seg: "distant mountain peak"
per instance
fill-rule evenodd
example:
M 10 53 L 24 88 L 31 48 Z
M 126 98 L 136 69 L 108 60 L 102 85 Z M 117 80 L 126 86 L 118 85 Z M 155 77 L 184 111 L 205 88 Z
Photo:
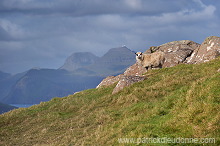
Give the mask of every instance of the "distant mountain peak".
M 120 47 L 117 47 L 109 49 L 107 53 L 105 53 L 102 57 L 98 57 L 93 54 L 89 52 L 80 52 L 74 53 L 66 59 L 66 60 L 63 66 L 58 69 L 62 69 L 80 74 L 83 73 L 89 75 L 93 74 L 105 76 L 117 73 L 116 74 L 123 71 L 129 66 L 135 63 L 135 56 L 133 52 L 124 45 L 125 46 Z
M 129 57 L 134 58 L 135 58 L 132 51 L 125 46 L 123 47 L 111 48 L 106 54 L 105 53 L 103 57 L 100 58 L 102 58 L 109 57 L 107 58 L 112 57 L 110 58 L 115 57 L 121 57 L 119 58 L 124 57 L 126 58 L 127 57 L 131 58 Z
M 63 66 L 58 69 L 64 69 L 68 71 L 74 71 L 80 68 L 87 66 L 96 62 L 96 60 L 100 57 L 98 57 L 95 55 L 89 52 L 78 52 L 74 53 L 66 59 L 66 60 Z

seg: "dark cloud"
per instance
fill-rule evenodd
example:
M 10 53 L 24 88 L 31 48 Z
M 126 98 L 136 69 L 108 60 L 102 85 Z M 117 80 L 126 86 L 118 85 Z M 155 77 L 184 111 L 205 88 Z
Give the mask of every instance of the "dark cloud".
M 170 0 L 162 1 L 164 0 L 110 0 L 112 1 L 106 0 L 2 0 L 0 3 L 0 11 L 3 13 L 22 13 L 36 15 L 45 15 L 49 14 L 52 15 L 56 15 L 60 14 L 61 15 L 82 16 L 95 15 L 112 14 L 141 15 L 139 14 L 146 15 L 153 15 L 162 13 L 167 12 L 172 12 L 180 10 L 184 6 L 189 5 L 189 1 L 187 0 L 176 1 Z
M 67 57 L 74 52 L 89 51 L 94 53 L 100 56 L 104 54 L 108 49 L 124 45 L 136 51 L 140 50 L 143 51 L 149 47 L 155 45 L 159 45 L 170 41 L 188 39 L 201 43 L 205 37 L 212 35 L 219 35 L 219 7 L 220 2 L 213 2 L 206 0 L 183 0 L 179 1 L 169 0 L 113 0 L 109 1 L 105 0 L 0 0 L 0 70 L 11 72 L 21 72 L 35 66 L 42 67 L 57 68 L 61 66 L 65 59 Z

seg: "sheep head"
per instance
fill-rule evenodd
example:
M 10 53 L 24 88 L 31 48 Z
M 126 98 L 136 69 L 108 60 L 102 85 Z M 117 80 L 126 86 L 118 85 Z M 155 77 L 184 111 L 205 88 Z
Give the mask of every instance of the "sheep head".
M 139 60 L 143 60 L 143 56 L 142 58 L 143 53 L 142 52 L 138 52 L 134 54 L 136 54 L 136 59 Z

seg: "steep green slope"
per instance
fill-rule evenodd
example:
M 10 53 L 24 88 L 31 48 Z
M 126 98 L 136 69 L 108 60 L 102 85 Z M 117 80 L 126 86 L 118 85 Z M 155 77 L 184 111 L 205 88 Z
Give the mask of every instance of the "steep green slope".
M 45 144 L 58 145 L 84 145 L 88 144 L 97 145 L 120 145 L 119 138 L 161 138 L 165 137 L 170 138 L 215 138 L 216 145 L 220 145 L 220 72 L 216 71 L 220 68 L 220 58 L 203 64 L 195 65 L 179 65 L 175 67 L 149 71 L 147 74 L 148 79 L 126 88 L 117 94 L 112 95 L 113 86 L 106 88 L 88 90 L 62 98 L 55 98 L 48 102 L 42 102 L 41 104 L 33 106 L 29 108 L 23 108 L 15 110 L 0 116 L 0 145 L 41 145 Z

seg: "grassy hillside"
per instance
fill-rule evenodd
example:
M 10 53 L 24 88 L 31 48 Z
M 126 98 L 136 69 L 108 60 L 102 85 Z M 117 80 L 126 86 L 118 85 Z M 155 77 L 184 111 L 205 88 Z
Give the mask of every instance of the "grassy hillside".
M 45 144 L 58 145 L 84 145 L 88 144 L 99 145 L 120 145 L 117 138 L 141 138 L 145 137 L 152 138 L 166 137 L 171 138 L 176 138 L 180 137 L 187 138 L 216 138 L 216 145 L 220 145 L 220 72 L 216 72 L 220 67 L 220 58 L 203 64 L 195 65 L 187 65 L 183 64 L 172 68 L 166 68 L 158 70 L 152 70 L 147 73 L 148 79 L 126 88 L 117 94 L 112 95 L 113 86 L 106 88 L 88 90 L 62 98 L 55 98 L 48 102 L 42 102 L 41 104 L 33 106 L 29 108 L 23 108 L 15 110 L 0 116 L 0 145 L 41 145 Z

